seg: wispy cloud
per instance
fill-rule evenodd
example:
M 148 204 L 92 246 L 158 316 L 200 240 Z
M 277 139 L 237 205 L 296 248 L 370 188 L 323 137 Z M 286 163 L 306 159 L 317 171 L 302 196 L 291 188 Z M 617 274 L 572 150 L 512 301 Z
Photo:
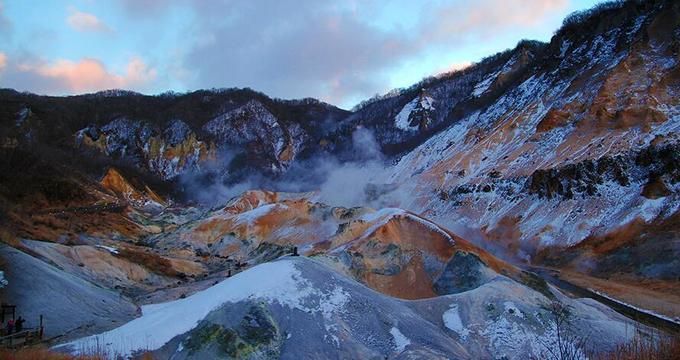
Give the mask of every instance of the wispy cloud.
M 351 98 L 367 97 L 385 90 L 385 74 L 406 61 L 412 61 L 435 49 L 454 50 L 457 46 L 485 39 L 496 34 L 536 25 L 548 16 L 565 9 L 569 0 L 482 0 L 474 2 L 460 2 L 423 1 L 423 11 L 417 14 L 416 26 L 408 31 L 398 27 L 393 29 L 377 26 L 362 12 L 362 7 L 345 9 L 329 3 L 305 0 L 294 6 L 275 0 L 265 0 L 255 2 L 229 2 L 230 15 L 225 21 L 220 11 L 214 11 L 217 1 L 193 3 L 200 14 L 201 24 L 197 26 L 203 41 L 191 47 L 184 63 L 196 74 L 195 83 L 190 87 L 250 86 L 277 96 L 286 97 L 316 96 L 335 103 Z M 364 7 L 373 1 L 366 0 Z
M 70 8 L 69 11 L 70 15 L 67 17 L 66 21 L 69 26 L 75 30 L 82 32 L 111 32 L 114 30 L 106 24 L 96 16 L 93 14 L 79 11 L 75 8 Z
M 473 64 L 471 61 L 463 61 L 459 62 L 455 62 L 447 65 L 437 70 L 437 74 L 444 74 L 456 71 L 459 71 L 464 69 L 467 68 Z
M 21 61 L 14 65 L 10 64 L 3 76 L 3 81 L 19 89 L 36 91 L 48 93 L 67 94 L 90 92 L 106 89 L 120 88 L 131 89 L 145 88 L 157 78 L 157 70 L 150 67 L 140 58 L 133 58 L 128 62 L 125 72 L 120 74 L 109 71 L 103 63 L 97 59 L 85 58 L 76 62 L 68 60 L 59 60 L 50 63 L 35 59 Z

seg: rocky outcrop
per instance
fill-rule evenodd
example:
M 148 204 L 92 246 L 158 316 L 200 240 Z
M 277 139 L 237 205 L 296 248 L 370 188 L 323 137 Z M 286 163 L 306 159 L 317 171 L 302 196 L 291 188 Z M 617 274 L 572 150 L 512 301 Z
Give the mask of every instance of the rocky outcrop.
M 299 126 L 292 126 L 288 128 L 280 124 L 278 119 L 260 102 L 256 100 L 252 100 L 243 105 L 218 115 L 203 126 L 203 130 L 214 137 L 216 142 L 221 145 L 236 145 L 249 147 L 261 160 L 271 162 L 263 165 L 263 169 L 268 165 L 275 168 L 285 168 L 295 157 L 305 136 Z
M 207 142 L 199 141 L 196 134 L 190 130 L 187 124 L 178 119 L 172 120 L 163 131 L 144 122 L 131 120 L 127 118 L 118 118 L 100 128 L 96 126 L 91 126 L 78 131 L 75 137 L 77 146 L 96 150 L 114 158 L 127 160 L 131 161 L 141 168 L 156 174 L 163 179 L 172 179 L 183 173 L 200 168 L 202 164 L 215 159 L 215 147 Z
M 597 186 L 602 184 L 606 181 L 614 181 L 622 186 L 628 185 L 630 181 L 627 172 L 627 163 L 620 158 L 602 158 L 598 160 L 588 160 L 574 164 L 570 164 L 557 169 L 539 170 L 535 171 L 527 181 L 527 188 L 529 193 L 536 194 L 542 197 L 552 198 L 558 196 L 570 199 L 579 193 L 588 196 L 593 196 L 597 194 Z
M 271 359 L 280 357 L 281 348 L 283 337 L 269 310 L 262 304 L 252 304 L 237 325 L 230 327 L 210 322 L 204 321 L 188 334 L 187 339 L 182 343 L 189 356 L 193 358 Z
M 598 186 L 610 181 L 624 187 L 629 186 L 631 182 L 644 183 L 643 196 L 653 198 L 669 195 L 671 192 L 663 180 L 665 179 L 674 184 L 680 180 L 679 160 L 678 153 L 680 145 L 674 144 L 660 147 L 651 146 L 639 152 L 613 158 L 605 157 L 595 160 L 589 160 L 557 168 L 536 170 L 529 178 L 526 183 L 526 187 L 529 193 L 548 198 L 561 197 L 572 200 L 576 195 L 589 196 L 594 196 L 598 194 Z
M 154 206 L 160 207 L 166 205 L 166 201 L 152 190 L 148 186 L 144 185 L 144 189 L 141 190 L 132 185 L 119 171 L 114 168 L 109 168 L 104 176 L 100 181 L 101 186 L 135 206 L 141 207 Z
M 455 294 L 476 288 L 487 282 L 497 274 L 488 268 L 477 255 L 471 253 L 457 252 L 448 262 L 443 270 L 434 284 L 434 290 L 439 295 Z

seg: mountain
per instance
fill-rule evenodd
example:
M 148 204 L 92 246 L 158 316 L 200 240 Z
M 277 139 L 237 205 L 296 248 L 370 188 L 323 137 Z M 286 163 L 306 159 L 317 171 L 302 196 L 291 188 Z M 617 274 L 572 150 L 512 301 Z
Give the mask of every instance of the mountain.
M 566 23 L 528 66 L 530 70 L 517 77 L 512 87 L 491 98 L 486 105 L 457 116 L 445 130 L 433 136 L 403 157 L 395 167 L 393 179 L 406 179 L 414 200 L 407 207 L 453 229 L 470 230 L 483 242 L 509 256 L 545 264 L 560 265 L 598 276 L 677 282 L 677 251 L 668 238 L 635 234 L 616 236 L 633 227 L 653 228 L 677 217 L 678 149 L 678 41 L 672 34 L 679 28 L 677 4 L 648 2 L 628 2 L 603 10 L 577 24 Z M 652 247 L 657 255 L 652 262 L 645 256 L 630 256 Z M 474 86 L 484 85 L 487 77 Z M 470 91 L 470 99 L 479 92 Z
M 41 305 L 31 306 L 31 294 L 44 294 L 50 281 L 83 290 L 83 297 L 113 301 L 111 294 L 121 294 L 115 306 L 123 310 L 115 325 L 97 308 L 87 310 L 94 327 L 64 334 L 62 351 L 81 351 L 100 339 L 113 354 L 149 350 L 161 358 L 272 357 L 296 358 L 305 353 L 326 357 L 516 358 L 541 357 L 556 339 L 554 315 L 570 308 L 570 349 L 584 356 L 580 341 L 589 328 L 592 345 L 601 351 L 632 339 L 627 327 L 648 335 L 652 324 L 677 333 L 680 316 L 679 210 L 680 156 L 680 3 L 660 0 L 604 3 L 589 11 L 570 15 L 548 44 L 529 40 L 459 71 L 437 75 L 412 86 L 364 101 L 350 112 L 313 99 L 281 101 L 249 89 L 219 89 L 151 96 L 117 90 L 58 98 L 0 89 L 0 237 L 10 285 L 0 293 L 36 313 Z M 26 295 L 14 295 L 26 279 L 9 270 L 18 259 L 34 265 L 37 282 Z M 53 302 L 47 320 L 57 313 L 76 316 L 80 310 L 63 301 Z M 112 329 L 130 319 L 135 305 L 141 306 L 141 317 Z

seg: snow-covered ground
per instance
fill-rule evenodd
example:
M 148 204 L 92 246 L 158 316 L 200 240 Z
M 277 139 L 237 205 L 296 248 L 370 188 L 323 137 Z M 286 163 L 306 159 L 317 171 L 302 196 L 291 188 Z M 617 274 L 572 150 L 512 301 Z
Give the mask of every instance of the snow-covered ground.
M 413 131 L 418 130 L 418 124 L 412 125 L 410 123 L 410 117 L 413 111 L 417 109 L 424 110 L 434 110 L 434 101 L 432 97 L 426 96 L 417 96 L 403 107 L 400 112 L 396 115 L 395 119 L 395 123 L 396 127 L 402 130 L 409 131 Z
M 543 307 L 551 302 L 544 295 L 500 275 L 478 288 L 458 294 L 417 301 L 405 301 L 379 294 L 313 260 L 299 257 L 286 257 L 277 261 L 256 266 L 186 298 L 142 307 L 142 316 L 116 329 L 61 345 L 61 351 L 84 352 L 98 346 L 113 354 L 131 354 L 137 351 L 154 351 L 160 354 L 182 354 L 181 358 L 214 357 L 219 348 L 211 347 L 211 338 L 203 339 L 209 343 L 197 349 L 195 340 L 201 330 L 210 325 L 240 332 L 241 315 L 256 304 L 261 304 L 264 314 L 259 323 L 272 316 L 274 336 L 264 344 L 250 344 L 255 347 L 275 348 L 286 357 L 302 356 L 311 352 L 323 357 L 407 355 L 436 356 L 450 358 L 480 358 L 505 356 L 510 359 L 520 359 L 532 354 L 540 354 L 543 345 L 554 341 L 550 316 Z M 596 345 L 605 348 L 628 339 L 625 328 L 634 324 L 616 313 L 588 301 L 571 300 L 558 294 L 559 298 L 574 308 L 574 326 L 597 334 Z M 439 325 L 432 319 L 441 318 Z

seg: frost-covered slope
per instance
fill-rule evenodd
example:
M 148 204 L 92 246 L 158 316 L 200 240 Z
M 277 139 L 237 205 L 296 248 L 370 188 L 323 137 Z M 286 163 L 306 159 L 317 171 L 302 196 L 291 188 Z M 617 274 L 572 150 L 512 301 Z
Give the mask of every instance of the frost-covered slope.
M 613 12 L 620 15 L 609 27 L 603 26 L 591 34 L 558 32 L 533 71 L 524 75 L 523 80 L 486 106 L 459 116 L 450 127 L 430 138 L 400 160 L 394 170 L 391 180 L 402 184 L 416 196 L 410 203 L 403 206 L 421 213 L 460 233 L 477 235 L 472 238 L 520 258 L 530 258 L 544 248 L 573 246 L 589 238 L 600 236 L 635 221 L 650 222 L 673 215 L 679 209 L 677 160 L 680 123 L 678 92 L 679 85 L 677 49 L 679 25 L 678 6 L 668 1 L 644 5 L 627 4 Z M 480 89 L 486 85 L 483 79 L 475 88 Z
M 114 330 L 64 345 L 61 349 L 86 349 L 97 343 L 115 352 L 127 354 L 136 350 L 153 350 L 161 357 L 186 358 L 260 358 L 341 357 L 368 358 L 374 356 L 396 358 L 424 357 L 431 358 L 501 358 L 520 359 L 533 354 L 540 356 L 555 340 L 549 312 L 541 307 L 552 303 L 549 298 L 499 275 L 488 284 L 467 293 L 414 302 L 397 300 L 374 292 L 312 260 L 301 258 L 286 258 L 257 266 L 187 298 L 143 307 L 142 316 Z M 632 336 L 625 328 L 633 325 L 620 316 L 591 302 L 569 300 L 556 293 L 561 300 L 573 307 L 576 331 L 587 330 L 600 348 L 607 348 Z
M 0 258 L 4 265 L 3 269 L 8 283 L 2 290 L 3 299 L 17 306 L 18 314 L 26 318 L 25 328 L 37 328 L 39 324 L 39 317 L 43 316 L 45 324 L 45 336 L 49 338 L 56 336 L 63 336 L 67 339 L 97 331 L 101 331 L 113 328 L 131 319 L 136 315 L 137 307 L 127 299 L 122 297 L 114 291 L 97 286 L 70 273 L 6 245 L 0 245 Z

